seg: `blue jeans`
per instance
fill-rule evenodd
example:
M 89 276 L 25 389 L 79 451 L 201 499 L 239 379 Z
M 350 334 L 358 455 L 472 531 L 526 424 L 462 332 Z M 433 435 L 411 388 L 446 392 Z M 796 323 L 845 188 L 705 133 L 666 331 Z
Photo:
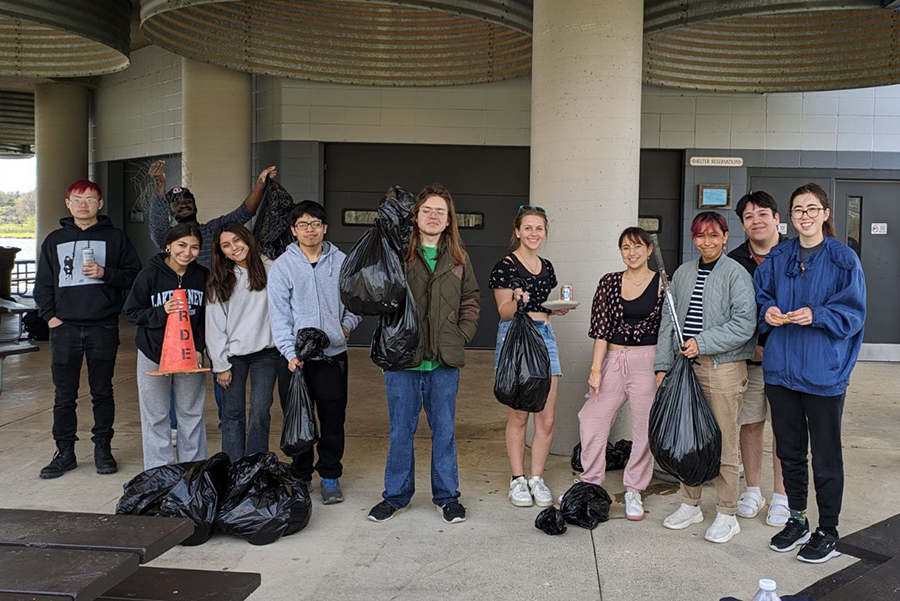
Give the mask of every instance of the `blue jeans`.
M 388 371 L 384 373 L 390 425 L 390 442 L 385 471 L 385 490 L 382 497 L 395 508 L 403 508 L 409 504 L 415 490 L 414 436 L 417 429 L 419 416 L 423 403 L 432 435 L 432 454 L 431 469 L 432 499 L 435 504 L 440 505 L 460 497 L 455 434 L 455 416 L 456 398 L 459 381 L 459 369 L 440 366 L 431 371 Z
M 230 386 L 223 390 L 223 398 L 221 424 L 222 436 L 222 449 L 234 462 L 246 455 L 269 451 L 270 414 L 276 377 L 277 366 L 281 356 L 276 349 L 270 348 L 243 356 L 232 356 L 227 359 L 231 364 L 232 380 Z M 250 380 L 250 398 L 249 425 L 247 418 L 245 395 L 248 376 Z

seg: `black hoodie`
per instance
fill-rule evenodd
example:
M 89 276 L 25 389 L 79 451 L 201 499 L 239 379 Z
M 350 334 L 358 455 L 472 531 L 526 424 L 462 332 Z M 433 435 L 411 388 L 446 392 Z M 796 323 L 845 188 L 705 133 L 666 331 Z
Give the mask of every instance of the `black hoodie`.
M 196 352 L 202 353 L 205 347 L 204 336 L 205 311 L 204 306 L 204 294 L 207 277 L 209 272 L 195 261 L 189 264 L 179 283 L 179 277 L 165 262 L 166 253 L 161 253 L 152 257 L 147 268 L 140 272 L 125 303 L 124 312 L 130 323 L 139 326 L 136 335 L 136 345 L 145 356 L 155 362 L 159 363 L 168 316 L 163 305 L 170 300 L 175 289 L 179 287 L 185 289 L 189 308 L 191 327 L 193 332 Z
M 124 297 L 141 269 L 141 262 L 133 245 L 123 231 L 113 226 L 109 217 L 97 216 L 98 222 L 83 231 L 70 216 L 60 220 L 61 228 L 50 233 L 42 244 L 33 297 L 39 308 L 39 316 L 47 321 L 54 317 L 72 325 L 81 326 L 105 324 L 110 325 L 117 324 L 118 315 L 122 310 Z M 96 262 L 105 269 L 102 279 L 92 279 L 82 275 L 83 250 L 87 247 L 92 248 Z
M 745 268 L 753 279 L 758 264 L 750 250 L 750 242 L 749 238 L 747 240 L 729 253 L 728 256 L 735 260 Z M 757 345 L 764 347 L 768 337 L 768 333 L 758 335 Z M 784 235 L 779 233 L 779 244 L 788 238 Z M 750 361 L 751 364 L 758 365 L 759 363 Z

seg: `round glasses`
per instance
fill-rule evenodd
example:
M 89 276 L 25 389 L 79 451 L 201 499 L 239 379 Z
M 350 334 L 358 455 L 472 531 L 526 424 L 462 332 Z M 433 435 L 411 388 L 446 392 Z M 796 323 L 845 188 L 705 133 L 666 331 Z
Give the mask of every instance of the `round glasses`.
M 793 218 L 798 219 L 802 218 L 805 213 L 808 217 L 813 219 L 817 218 L 820 212 L 824 210 L 822 207 L 811 207 L 804 209 L 798 207 L 791 210 L 791 214 Z

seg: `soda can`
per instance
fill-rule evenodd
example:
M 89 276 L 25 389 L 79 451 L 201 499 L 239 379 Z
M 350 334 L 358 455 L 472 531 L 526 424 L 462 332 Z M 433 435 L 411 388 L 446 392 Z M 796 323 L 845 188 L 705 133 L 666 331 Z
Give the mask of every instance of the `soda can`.
M 574 298 L 574 292 L 572 284 L 567 284 L 562 286 L 561 291 L 561 295 L 560 297 L 562 301 L 572 301 Z
M 83 250 L 83 264 L 88 264 L 95 263 L 95 258 L 94 249 L 90 247 L 84 247 Z

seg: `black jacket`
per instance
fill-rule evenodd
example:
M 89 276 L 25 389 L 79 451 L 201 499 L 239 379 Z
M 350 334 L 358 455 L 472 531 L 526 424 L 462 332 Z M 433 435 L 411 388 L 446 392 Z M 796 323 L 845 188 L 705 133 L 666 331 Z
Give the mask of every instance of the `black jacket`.
M 60 220 L 61 228 L 50 233 L 42 244 L 35 282 L 34 298 L 39 308 L 39 314 L 46 322 L 55 316 L 64 322 L 80 326 L 104 324 L 117 324 L 117 316 L 122 310 L 124 297 L 141 269 L 141 262 L 133 245 L 123 231 L 113 226 L 108 216 L 98 216 L 98 223 L 84 230 L 77 226 L 71 216 Z M 95 261 L 105 269 L 102 279 L 90 279 L 82 274 L 83 250 L 88 246 L 93 249 Z
M 729 253 L 728 256 L 736 261 L 746 269 L 752 278 L 758 266 L 750 251 L 750 240 L 748 239 Z M 769 333 L 764 334 L 760 334 L 758 338 L 757 344 L 764 347 Z M 779 244 L 788 239 L 785 235 L 779 234 Z
M 205 320 L 204 299 L 206 281 L 209 271 L 195 261 L 189 264 L 180 284 L 178 276 L 165 262 L 165 252 L 152 257 L 147 268 L 140 272 L 125 303 L 124 312 L 130 323 L 139 326 L 136 335 L 136 345 L 145 356 L 155 362 L 159 363 L 168 316 L 163 306 L 171 297 L 175 289 L 180 287 L 185 289 L 189 308 L 191 326 L 194 338 L 196 351 L 201 354 L 205 348 L 204 335 L 204 324 Z

